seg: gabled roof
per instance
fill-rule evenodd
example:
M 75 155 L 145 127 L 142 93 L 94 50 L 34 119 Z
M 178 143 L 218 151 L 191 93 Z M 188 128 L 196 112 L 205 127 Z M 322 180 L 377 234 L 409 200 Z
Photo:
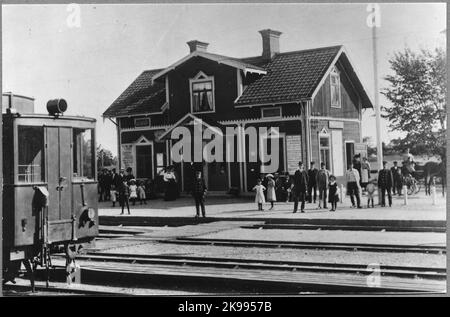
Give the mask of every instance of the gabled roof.
M 234 58 L 222 55 L 214 54 L 206 52 L 200 51 L 195 51 L 181 59 L 153 76 L 153 80 L 156 80 L 192 58 L 199 56 L 207 59 L 239 69 L 243 70 L 245 72 L 250 72 L 262 74 L 266 74 L 266 70 L 263 68 L 244 62 L 241 60 Z
M 153 70 L 147 70 L 140 74 L 131 84 L 110 106 L 103 114 L 104 117 L 116 117 L 140 114 L 149 114 L 162 112 L 161 108 L 165 102 L 165 88 L 164 84 L 152 82 L 152 77 L 157 73 L 161 71 L 161 69 L 157 69 Z
M 162 113 L 165 105 L 165 86 L 163 82 L 156 80 L 190 59 L 198 56 L 240 69 L 244 72 L 251 72 L 261 74 L 255 81 L 248 85 L 242 94 L 235 102 L 236 106 L 247 106 L 293 102 L 297 102 L 314 97 L 333 66 L 339 59 L 346 71 L 362 100 L 362 108 L 368 108 L 373 107 L 372 103 L 365 90 L 348 57 L 343 46 L 332 46 L 320 48 L 282 53 L 278 53 L 270 61 L 259 56 L 239 59 L 200 51 L 195 51 L 167 68 L 144 71 L 113 103 L 104 113 L 103 116 L 112 117 Z
M 273 59 L 263 66 L 267 70 L 267 74 L 258 79 L 246 88 L 244 92 L 236 102 L 236 105 L 250 105 L 268 103 L 274 103 L 292 101 L 298 101 L 309 98 L 323 77 L 342 47 L 342 45 L 322 48 L 276 54 Z
M 257 79 L 247 87 L 239 98 L 235 101 L 235 106 L 244 106 L 293 102 L 297 102 L 304 100 L 313 98 L 330 71 L 332 67 L 341 56 L 345 67 L 349 70 L 349 75 L 357 88 L 363 102 L 363 108 L 368 108 L 373 106 L 345 53 L 344 47 L 342 45 L 290 52 L 276 54 L 271 60 L 265 63 L 260 57 L 252 57 L 241 60 L 259 65 L 267 70 L 267 74 Z

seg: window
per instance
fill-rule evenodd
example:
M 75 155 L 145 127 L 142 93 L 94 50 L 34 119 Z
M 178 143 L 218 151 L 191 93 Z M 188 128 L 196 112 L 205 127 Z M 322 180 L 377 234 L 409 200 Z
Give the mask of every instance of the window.
M 203 72 L 199 72 L 197 76 L 190 80 L 191 98 L 191 109 L 193 113 L 210 112 L 214 112 L 214 80 L 212 76 L 206 76 Z
M 326 169 L 331 171 L 331 167 L 330 160 L 331 162 L 330 155 L 330 139 L 328 135 L 319 135 L 319 147 L 320 163 L 325 163 Z
M 150 125 L 150 118 L 135 118 L 135 126 L 136 128 L 143 127 L 149 127 Z
M 73 177 L 82 177 L 90 179 L 94 179 L 94 169 L 95 165 L 94 158 L 94 148 L 93 129 L 73 129 Z
M 334 68 L 330 75 L 331 95 L 331 107 L 340 108 L 341 108 L 340 84 L 340 78 L 339 73 L 336 68 Z
M 31 183 L 42 182 L 45 180 L 44 159 L 44 131 L 43 127 L 23 126 L 18 126 L 18 181 L 24 183 Z
M 282 114 L 282 112 L 281 107 L 272 107 L 270 108 L 262 108 L 261 111 L 261 117 L 264 118 L 281 118 Z

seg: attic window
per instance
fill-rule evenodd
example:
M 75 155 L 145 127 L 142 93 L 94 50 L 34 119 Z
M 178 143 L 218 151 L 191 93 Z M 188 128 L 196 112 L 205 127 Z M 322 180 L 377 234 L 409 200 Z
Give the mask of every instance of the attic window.
M 281 118 L 282 116 L 282 112 L 281 107 L 271 107 L 269 108 L 262 108 L 261 111 L 261 117 L 264 118 Z
M 341 103 L 340 82 L 340 76 L 338 70 L 334 67 L 330 75 L 330 80 L 331 100 L 331 107 L 337 108 L 341 108 Z
M 213 112 L 215 111 L 214 92 L 214 76 L 208 76 L 202 72 L 199 72 L 194 78 L 190 79 L 191 105 L 191 113 L 200 113 Z
M 136 128 L 143 127 L 149 127 L 150 125 L 150 118 L 135 118 L 135 126 Z

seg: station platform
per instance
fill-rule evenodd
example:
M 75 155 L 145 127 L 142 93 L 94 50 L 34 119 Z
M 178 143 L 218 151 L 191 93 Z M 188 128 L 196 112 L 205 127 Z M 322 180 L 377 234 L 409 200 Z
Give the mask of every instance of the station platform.
M 215 196 L 206 198 L 206 218 L 195 219 L 195 205 L 192 197 L 183 197 L 173 201 L 166 201 L 162 199 L 148 200 L 146 205 L 141 205 L 137 202 L 135 206 L 130 205 L 131 214 L 120 215 L 122 209 L 117 205 L 113 208 L 111 202 L 99 202 L 100 225 L 122 225 L 136 226 L 140 224 L 144 226 L 151 226 L 191 224 L 195 222 L 232 221 L 268 221 L 272 223 L 311 224 L 332 224 L 370 226 L 421 227 L 435 227 L 446 228 L 446 198 L 438 194 L 434 205 L 431 196 L 419 195 L 408 197 L 408 204 L 405 206 L 403 197 L 394 197 L 392 207 L 383 207 L 375 205 L 375 208 L 367 208 L 367 198 L 363 195 L 362 202 L 363 209 L 351 208 L 350 200 L 347 196 L 343 203 L 338 203 L 337 212 L 331 212 L 327 209 L 317 209 L 317 203 L 306 204 L 305 213 L 293 213 L 293 202 L 277 202 L 271 211 L 269 202 L 264 205 L 264 211 L 258 211 L 253 199 L 248 197 L 237 198 L 227 196 L 219 197 Z M 375 197 L 375 203 L 379 199 Z

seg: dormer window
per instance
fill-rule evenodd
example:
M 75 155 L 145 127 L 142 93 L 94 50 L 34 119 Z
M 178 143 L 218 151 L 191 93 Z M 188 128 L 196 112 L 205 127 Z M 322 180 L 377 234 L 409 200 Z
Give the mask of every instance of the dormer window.
M 191 105 L 191 113 L 200 113 L 213 112 L 215 111 L 214 92 L 214 76 L 208 76 L 202 72 L 199 72 L 194 78 L 190 79 Z
M 330 79 L 331 99 L 331 107 L 337 108 L 341 108 L 341 103 L 340 82 L 340 78 L 339 71 L 334 67 L 330 75 Z

